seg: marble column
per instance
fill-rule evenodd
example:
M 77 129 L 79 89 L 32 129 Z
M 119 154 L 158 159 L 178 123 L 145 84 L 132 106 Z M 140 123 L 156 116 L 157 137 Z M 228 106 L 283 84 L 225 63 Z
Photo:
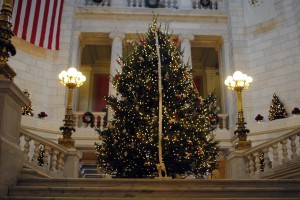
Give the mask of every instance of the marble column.
M 220 103 L 221 111 L 219 112 L 226 113 L 225 110 L 225 94 L 224 87 L 226 91 L 226 89 L 225 84 L 223 84 L 226 78 L 225 75 L 224 65 L 222 61 L 222 48 L 221 44 L 219 44 L 215 46 L 215 49 L 217 53 L 218 58 L 219 76 L 219 85 L 220 95 L 219 100 L 220 98 Z
M 224 104 L 224 111 L 222 111 L 232 117 L 229 117 L 228 120 L 229 128 L 231 128 L 235 126 L 235 122 L 233 121 L 237 118 L 236 109 L 236 95 L 225 86 L 224 81 L 225 80 L 227 76 L 232 75 L 232 69 L 233 63 L 233 59 L 229 59 L 233 57 L 232 52 L 232 44 L 225 38 L 223 38 L 222 53 L 221 51 L 222 57 L 222 62 L 220 62 L 220 69 L 222 76 L 223 81 L 222 79 L 223 93 L 224 91 L 223 98 L 226 100 Z M 234 137 L 234 135 L 232 131 L 230 136 Z
M 109 35 L 109 37 L 113 39 L 112 46 L 111 55 L 110 74 L 109 91 L 109 95 L 117 96 L 117 92 L 116 90 L 113 86 L 112 84 L 112 80 L 118 72 L 121 72 L 121 67 L 117 61 L 119 58 L 119 56 L 122 56 L 122 39 L 125 38 L 125 33 L 119 32 L 115 31 L 117 32 L 111 32 Z M 110 109 L 108 109 L 108 121 L 111 121 L 113 117 L 113 111 Z
M 181 49 L 183 52 L 183 63 L 189 65 L 190 69 L 192 69 L 192 63 L 191 50 L 191 46 L 190 41 L 194 40 L 194 36 L 190 34 L 181 34 L 179 37 L 179 38 L 181 42 Z
M 70 64 L 71 65 L 66 68 L 72 67 L 77 68 L 75 69 L 79 70 L 81 63 L 82 49 L 83 49 L 80 44 L 80 33 L 81 32 L 77 31 L 75 33 L 74 31 L 73 39 L 72 48 Z M 76 90 L 73 90 L 73 104 L 72 106 L 74 111 L 78 106 L 79 102 L 78 101 L 78 90 L 74 89 Z

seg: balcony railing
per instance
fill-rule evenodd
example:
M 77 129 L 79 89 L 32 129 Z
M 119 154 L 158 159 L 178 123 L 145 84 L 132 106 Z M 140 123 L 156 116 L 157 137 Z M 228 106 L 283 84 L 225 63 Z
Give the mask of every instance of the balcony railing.
M 101 7 L 124 8 L 147 8 L 152 9 L 156 8 L 173 9 L 183 9 L 192 10 L 190 9 L 199 10 L 220 10 L 225 11 L 227 8 L 227 0 L 160 0 L 156 3 L 150 5 L 146 0 L 91 0 L 77 0 L 77 6 L 80 7 Z
M 88 124 L 83 122 L 82 116 L 83 116 L 85 112 L 81 111 L 77 111 L 73 113 L 75 125 L 75 127 L 82 128 L 88 128 L 88 127 L 92 128 L 97 127 L 101 129 L 99 130 L 103 130 L 103 129 L 106 125 L 106 119 L 105 121 L 106 113 L 107 112 L 94 112 L 92 113 L 94 117 L 94 121 L 93 122 Z
M 73 113 L 75 125 L 75 127 L 80 128 L 92 128 L 97 127 L 101 130 L 106 127 L 107 123 L 106 118 L 106 112 L 92 112 L 92 113 L 94 117 L 94 122 L 88 124 L 83 122 L 82 116 L 83 116 L 85 112 L 81 111 L 77 111 Z M 218 125 L 218 129 L 228 129 L 227 120 L 228 122 L 228 115 L 226 114 L 218 114 L 219 121 Z

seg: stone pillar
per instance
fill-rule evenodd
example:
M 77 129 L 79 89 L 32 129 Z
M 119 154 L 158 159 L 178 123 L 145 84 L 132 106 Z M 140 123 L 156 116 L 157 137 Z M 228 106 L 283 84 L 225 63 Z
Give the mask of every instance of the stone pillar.
M 71 56 L 70 66 L 66 66 L 66 68 L 73 67 L 79 70 L 80 66 L 81 66 L 81 62 L 82 50 L 83 49 L 80 44 L 80 33 L 79 31 L 75 31 L 73 37 L 72 49 Z M 79 91 L 77 90 L 73 90 L 73 103 L 72 107 L 74 111 L 78 106 L 78 95 Z M 86 84 L 85 82 L 84 84 Z
M 78 151 L 75 149 L 68 149 L 68 151 L 65 159 L 64 170 L 64 176 L 67 178 L 78 178 L 79 176 L 79 172 L 80 168 L 79 161 L 82 157 L 82 153 Z
M 247 171 L 247 167 L 246 160 L 244 155 L 244 151 L 238 150 L 236 150 L 232 152 L 227 156 L 227 160 L 225 166 L 225 175 L 226 179 L 249 179 L 249 174 Z
M 224 82 L 226 78 L 224 73 L 225 73 L 223 68 L 226 67 L 223 65 L 222 58 L 222 51 L 221 44 L 219 44 L 215 47 L 216 53 L 217 51 L 219 70 L 219 80 L 220 96 L 219 98 L 220 102 L 219 104 L 221 108 L 221 112 L 223 113 L 227 113 L 225 111 L 225 93 L 226 87 L 224 83 Z
M 112 84 L 112 80 L 115 76 L 117 72 L 117 71 L 121 71 L 121 67 L 118 63 L 117 61 L 119 58 L 119 56 L 123 56 L 122 53 L 122 39 L 125 38 L 125 34 L 120 32 L 111 32 L 109 36 L 109 37 L 113 39 L 112 46 L 111 56 L 110 73 L 109 91 L 109 95 L 110 95 L 116 96 L 117 93 L 115 88 L 114 88 Z M 108 109 L 108 121 L 111 121 L 113 117 L 113 113 L 111 109 Z
M 233 91 L 229 90 L 225 85 L 224 82 L 227 76 L 232 75 L 233 71 L 231 65 L 233 65 L 231 57 L 234 56 L 229 53 L 232 52 L 232 46 L 227 39 L 223 38 L 224 39 L 222 49 L 222 62 L 220 62 L 221 65 L 219 69 L 222 75 L 223 81 L 222 79 L 223 93 L 223 99 L 226 99 L 226 102 L 224 104 L 224 110 L 223 112 L 229 114 L 227 115 L 232 116 L 228 118 L 229 129 L 236 126 L 234 122 L 237 117 L 236 106 L 236 97 L 235 93 L 233 96 Z M 231 137 L 235 137 L 233 133 L 231 133 Z
M 181 34 L 179 37 L 179 38 L 181 42 L 181 49 L 183 52 L 183 63 L 189 65 L 190 67 L 191 70 L 192 68 L 192 63 L 191 50 L 191 46 L 190 41 L 194 40 L 194 36 L 190 34 Z
M 23 162 L 23 154 L 19 146 L 20 140 L 21 109 L 24 105 L 29 105 L 30 101 L 16 85 L 11 81 L 5 80 L 1 80 L 0 83 L 0 178 L 0 196 L 7 195 L 7 191 L 9 186 L 16 184 L 17 178 L 20 174 Z

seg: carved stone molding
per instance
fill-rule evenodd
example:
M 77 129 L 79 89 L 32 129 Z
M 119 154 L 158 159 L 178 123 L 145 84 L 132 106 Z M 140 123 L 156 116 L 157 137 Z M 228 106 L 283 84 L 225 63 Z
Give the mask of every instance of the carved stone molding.
M 167 23 L 171 22 L 192 23 L 201 23 L 222 24 L 227 24 L 227 13 L 220 11 L 209 11 L 211 12 L 203 11 L 199 12 L 190 11 L 186 13 L 188 11 L 177 11 L 176 15 L 173 13 L 165 13 L 165 15 L 159 15 L 159 22 Z M 93 20 L 116 21 L 153 21 L 153 14 L 147 10 L 142 14 L 143 9 L 139 9 L 140 12 L 136 13 L 137 12 L 132 11 L 132 13 L 128 12 L 117 11 L 113 11 L 109 13 L 103 13 L 92 11 L 94 9 L 87 9 L 91 11 L 89 12 L 85 9 L 78 9 L 78 12 L 76 14 L 77 19 L 81 20 Z M 194 14 L 195 15 L 191 15 L 191 13 Z M 114 10 L 116 9 L 111 9 Z
M 187 40 L 192 41 L 195 39 L 194 35 L 190 34 L 180 34 L 179 36 L 179 40 L 182 41 L 185 39 L 189 39 Z
M 125 39 L 125 33 L 117 31 L 114 31 L 110 33 L 109 36 L 109 37 L 113 39 L 118 37 L 119 38 L 123 39 L 124 37 Z

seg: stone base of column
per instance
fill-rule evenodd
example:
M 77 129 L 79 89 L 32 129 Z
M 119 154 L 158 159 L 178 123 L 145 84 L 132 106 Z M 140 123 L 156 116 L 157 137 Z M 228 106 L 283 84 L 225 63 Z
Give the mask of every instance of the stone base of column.
M 82 155 L 82 153 L 74 149 L 69 149 L 66 156 L 64 167 L 64 176 L 67 178 L 78 178 L 79 176 L 79 160 L 81 159 Z
M 59 138 L 58 140 L 58 144 L 59 144 L 69 149 L 73 149 L 74 148 L 75 140 L 72 138 Z
M 244 151 L 240 150 L 235 150 L 228 155 L 226 159 L 227 159 L 225 165 L 225 175 L 226 179 L 249 179 L 249 174 L 247 170 L 247 166 L 246 161 L 244 155 Z
M 235 149 L 238 150 L 246 150 L 251 148 L 252 146 L 252 141 L 248 140 L 250 141 L 238 141 L 235 145 Z

